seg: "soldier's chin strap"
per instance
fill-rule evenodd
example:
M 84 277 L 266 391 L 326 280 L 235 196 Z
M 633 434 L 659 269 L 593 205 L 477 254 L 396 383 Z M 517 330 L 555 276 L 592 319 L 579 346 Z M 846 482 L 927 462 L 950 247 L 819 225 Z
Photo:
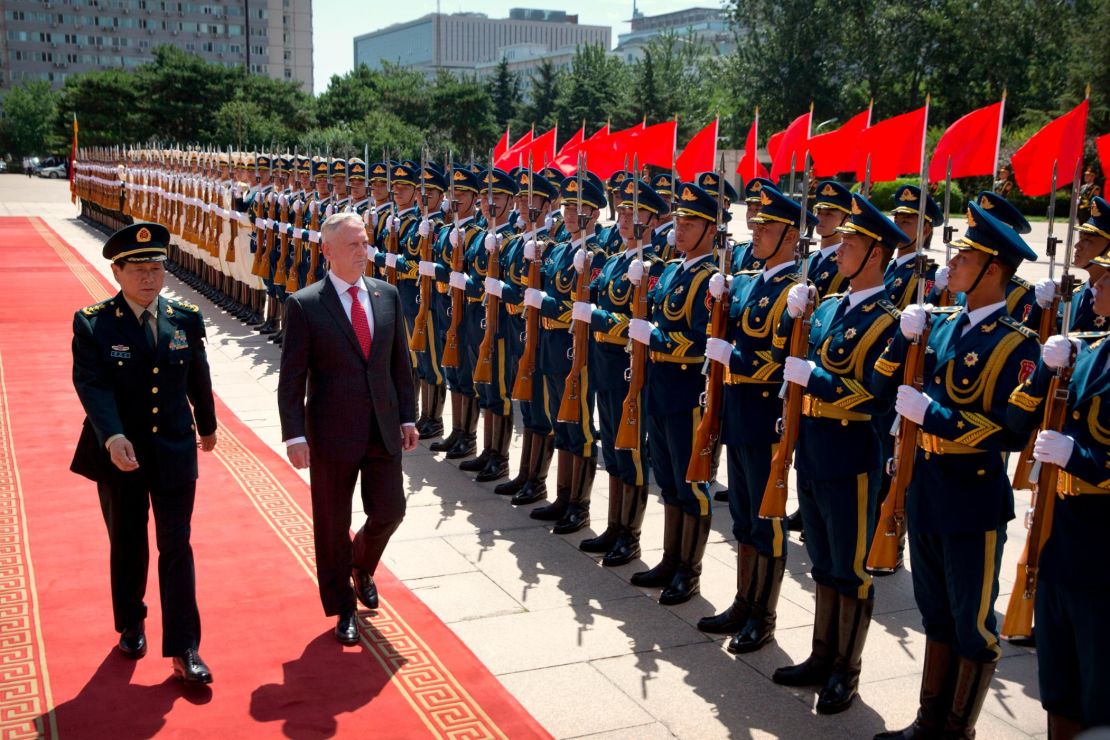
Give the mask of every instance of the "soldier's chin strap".
M 991 265 L 995 262 L 995 258 L 989 257 L 984 263 L 972 285 L 968 289 L 963 292 L 967 295 L 974 291 Z
M 785 225 L 786 226 L 780 234 L 775 248 L 770 255 L 764 258 L 764 264 L 775 257 L 781 249 L 785 239 L 785 236 L 791 227 L 790 223 Z M 753 243 L 753 254 L 754 252 L 754 241 Z
M 880 242 L 876 238 L 871 238 L 868 248 L 857 270 L 850 275 L 846 275 L 845 278 L 849 283 L 857 277 L 858 277 L 865 267 L 874 249 Z

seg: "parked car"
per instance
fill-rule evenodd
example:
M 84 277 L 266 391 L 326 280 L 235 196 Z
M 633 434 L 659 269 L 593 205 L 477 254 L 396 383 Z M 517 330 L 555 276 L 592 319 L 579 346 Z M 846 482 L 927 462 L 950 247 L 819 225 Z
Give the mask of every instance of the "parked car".
M 4 173 L 7 172 L 7 163 L 4 159 L 0 159 L 0 173 Z
M 67 178 L 67 170 L 65 164 L 62 164 L 40 168 L 37 176 L 50 179 L 63 179 Z

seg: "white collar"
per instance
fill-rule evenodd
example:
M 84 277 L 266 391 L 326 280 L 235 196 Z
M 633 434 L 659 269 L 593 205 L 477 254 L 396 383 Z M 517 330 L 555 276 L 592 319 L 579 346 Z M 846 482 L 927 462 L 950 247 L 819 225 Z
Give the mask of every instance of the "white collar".
M 970 311 L 965 308 L 963 311 L 969 318 L 969 323 L 965 330 L 965 332 L 981 323 L 990 315 L 999 310 L 1005 309 L 1006 305 L 1006 301 L 1002 301 Z
M 765 268 L 761 274 L 761 278 L 766 282 L 776 275 L 788 268 L 793 267 L 794 263 L 791 261 L 786 261 L 773 267 Z
M 825 259 L 838 250 L 842 242 L 838 242 L 827 247 L 823 247 L 819 249 L 819 254 L 821 259 Z
M 673 221 L 669 221 L 664 223 L 657 227 L 653 230 L 653 234 L 657 235 L 661 233 L 664 229 L 673 225 Z
M 474 219 L 473 214 L 464 218 L 458 219 L 454 222 L 454 226 L 460 228 L 465 227 L 468 223 Z
M 850 289 L 847 293 L 847 298 L 849 302 L 849 308 L 853 308 L 874 295 L 886 291 L 885 285 L 880 283 L 878 286 L 857 291 Z
M 712 258 L 712 254 L 711 252 L 692 259 L 684 259 L 680 267 L 684 270 L 688 270 L 707 259 Z
M 348 283 L 334 273 L 329 269 L 328 276 L 337 292 L 341 296 L 349 291 L 355 284 Z M 360 293 L 367 290 L 364 282 L 360 279 L 357 284 L 358 289 Z
M 916 252 L 910 252 L 909 254 L 898 257 L 894 260 L 895 267 L 900 267 L 916 257 Z

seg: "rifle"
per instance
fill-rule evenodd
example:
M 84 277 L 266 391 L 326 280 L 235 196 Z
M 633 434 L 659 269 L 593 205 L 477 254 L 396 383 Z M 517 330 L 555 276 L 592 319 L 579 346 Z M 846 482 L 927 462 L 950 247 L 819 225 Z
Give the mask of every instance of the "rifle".
M 803 387 L 784 381 L 779 395 L 783 400 L 783 413 L 778 423 L 781 439 L 772 460 L 771 469 L 763 495 L 759 514 L 760 518 L 786 518 L 787 482 L 799 434 L 802 405 Z M 808 151 L 805 158 L 802 186 L 798 244 L 795 250 L 800 267 L 800 285 L 808 285 L 810 239 L 807 222 L 810 178 L 810 157 Z M 808 301 L 804 314 L 793 322 L 789 343 L 790 356 L 806 359 L 808 352 L 808 344 L 814 301 Z
M 255 171 L 257 190 L 254 201 L 256 220 L 260 219 L 264 222 L 260 228 L 256 222 L 256 246 L 251 273 L 256 276 L 263 276 L 262 264 L 269 247 L 269 231 L 265 222 L 268 216 L 267 211 L 269 205 L 267 195 L 264 190 L 261 181 L 257 151 L 255 157 Z
M 591 325 L 586 322 L 577 321 L 572 323 L 571 331 L 573 338 L 570 351 L 571 367 L 565 381 L 564 392 L 557 414 L 557 421 L 564 423 L 577 423 L 581 421 L 582 384 L 583 374 L 587 367 Z M 574 291 L 575 301 L 588 302 L 590 291 L 592 256 L 585 243 L 586 238 L 585 231 L 588 221 L 587 217 L 583 212 L 582 190 L 584 181 L 585 162 L 584 153 L 579 153 L 577 166 L 576 181 L 578 197 L 577 214 L 577 230 L 578 238 L 583 240 L 584 263 L 582 271 L 577 274 Z
M 485 316 L 483 322 L 485 333 L 479 348 L 477 359 L 473 374 L 473 381 L 477 383 L 490 383 L 492 379 L 492 353 L 498 327 L 499 299 L 487 293 L 485 297 Z M 497 230 L 496 208 L 493 196 L 493 153 L 491 149 L 487 176 L 487 210 L 489 219 L 488 232 L 496 238 Z M 494 279 L 499 279 L 500 253 L 487 253 L 487 276 Z
M 445 337 L 445 346 L 443 354 L 443 364 L 448 367 L 459 367 L 459 350 L 458 335 L 465 308 L 465 297 L 463 289 L 451 288 L 450 322 Z M 453 215 L 450 228 L 456 232 L 458 244 L 452 247 L 451 268 L 453 272 L 462 273 L 465 267 L 464 262 L 466 250 L 465 231 L 458 228 L 459 217 L 457 200 L 455 200 L 453 155 L 449 155 L 449 194 L 450 202 L 449 207 Z M 450 247 L 450 238 L 447 243 Z
M 524 346 L 518 366 L 517 373 L 511 395 L 514 400 L 529 402 L 532 400 L 532 388 L 535 371 L 539 334 L 539 310 L 531 307 L 525 307 L 525 333 Z M 541 285 L 541 275 L 540 270 L 542 259 L 539 253 L 541 247 L 536 238 L 536 222 L 540 210 L 533 207 L 534 188 L 533 183 L 534 176 L 532 155 L 530 151 L 528 167 L 527 211 L 529 230 L 535 243 L 535 257 L 529 261 L 527 280 L 527 287 L 536 288 Z
M 420 352 L 426 351 L 427 347 L 429 315 L 429 308 L 432 298 L 431 277 L 421 275 L 419 289 L 419 305 L 413 328 L 413 333 L 410 342 L 410 347 L 413 351 Z M 428 219 L 428 198 L 424 176 L 427 165 L 426 150 L 422 149 L 421 156 L 420 191 L 421 212 L 423 219 Z M 420 237 L 418 247 L 421 261 L 432 261 L 431 237 L 432 229 L 429 227 L 429 235 Z M 451 197 L 453 201 L 453 179 L 450 186 Z M 457 350 L 454 359 L 457 363 Z
M 891 479 L 889 489 L 881 505 L 878 524 L 874 533 L 866 568 L 880 572 L 895 572 L 905 531 L 905 506 L 906 492 L 912 479 L 915 462 L 919 425 L 903 416 L 895 420 L 893 456 L 887 461 L 887 473 Z M 922 305 L 925 299 L 925 279 L 927 260 L 923 246 L 928 169 L 923 155 L 920 183 L 919 214 L 915 235 L 915 264 L 917 304 Z M 932 324 L 927 320 L 922 334 L 910 344 L 903 366 L 903 383 L 922 392 L 924 385 L 925 356 Z
M 386 254 L 396 255 L 399 250 L 399 224 L 393 224 L 393 228 L 387 229 L 386 242 Z M 390 218 L 396 222 L 396 204 L 393 194 L 392 167 L 388 158 L 388 149 L 386 155 L 386 166 L 387 188 L 390 199 Z M 387 282 L 392 285 L 397 285 L 397 275 L 396 268 L 387 266 L 385 270 Z
M 633 450 L 639 449 L 641 442 L 642 402 L 642 393 L 645 381 L 648 346 L 629 339 L 628 350 L 631 356 L 630 365 L 625 374 L 629 384 L 629 389 L 623 402 L 620 424 L 615 435 L 614 444 L 616 449 Z M 636 260 L 642 260 L 642 238 L 645 225 L 639 222 L 639 181 L 633 176 L 632 198 L 633 240 L 631 248 L 636 250 Z M 649 277 L 646 268 L 633 293 L 632 318 L 637 319 L 646 319 L 648 306 L 648 289 Z M 634 169 L 638 170 L 638 155 L 634 159 Z
M 286 291 L 290 293 L 295 292 L 298 288 L 298 278 L 299 266 L 302 259 L 304 246 L 303 237 L 303 230 L 305 217 L 308 204 L 308 193 L 305 192 L 304 197 L 296 202 L 293 209 L 293 243 L 291 264 L 287 269 Z M 293 160 L 295 173 L 300 174 L 297 169 L 298 153 L 294 147 Z
M 278 197 L 280 203 L 279 224 L 281 230 L 279 237 L 280 246 L 273 282 L 284 287 L 288 281 L 288 273 L 286 263 L 290 253 L 289 228 L 289 200 L 291 196 L 286 196 L 284 192 Z
M 1015 586 L 1011 594 L 1000 633 L 1007 638 L 1032 636 L 1033 609 L 1038 576 L 1040 554 L 1051 534 L 1060 468 L 1056 465 L 1037 462 L 1034 466 L 1035 483 L 1033 489 L 1034 499 L 1027 515 L 1028 533 L 1024 549 L 1018 564 Z M 1074 360 L 1056 371 L 1046 396 L 1044 430 L 1062 431 L 1070 395 L 1070 383 L 1074 364 Z M 1070 296 L 1075 286 L 1075 279 L 1070 270 L 1073 252 L 1073 242 L 1078 213 L 1078 193 L 1082 163 L 1081 158 L 1077 163 L 1073 179 L 1065 253 L 1061 277 L 1060 292 Z M 1072 302 L 1068 300 L 1064 304 L 1061 335 L 1067 338 L 1071 323 Z
M 943 240 L 945 247 L 945 257 L 946 265 L 951 259 L 951 243 L 955 234 L 955 229 L 950 223 L 951 177 L 951 156 L 947 159 L 943 213 L 944 222 L 943 231 Z M 938 306 L 950 306 L 953 302 L 953 296 L 950 290 L 946 287 L 938 298 Z
M 686 480 L 690 482 L 709 482 L 712 478 L 712 465 L 714 452 L 718 445 L 720 437 L 720 420 L 725 369 L 720 363 L 712 362 L 707 359 L 702 372 L 707 376 L 706 385 L 700 400 L 704 412 L 695 432 L 693 447 L 686 474 Z M 732 257 L 725 214 L 725 170 L 722 156 L 720 168 L 717 173 L 718 185 L 717 201 L 718 211 L 716 236 L 720 273 L 722 277 L 729 274 Z M 723 340 L 727 331 L 730 298 L 727 286 L 721 296 L 715 300 L 711 311 L 709 336 Z
M 1046 242 L 1046 253 L 1049 258 L 1049 279 L 1055 280 L 1056 255 L 1059 239 L 1054 235 L 1055 207 L 1058 162 L 1054 161 L 1050 196 L 1048 210 L 1048 234 Z M 1029 490 L 1033 483 L 1031 474 L 1034 466 L 1033 451 L 1036 435 L 1034 433 L 1020 454 L 1012 481 L 1012 487 L 1017 490 Z M 1060 299 L 1062 288 L 1055 295 L 1050 306 L 1042 311 L 1038 328 L 1038 339 L 1043 344 L 1051 335 L 1055 327 L 1055 320 L 1058 315 Z M 1069 274 L 1067 265 L 1065 265 L 1065 274 Z
M 315 200 L 315 208 L 312 215 L 313 231 L 319 231 L 321 210 L 323 206 L 323 201 L 329 198 L 332 187 L 331 180 L 332 160 L 329 149 L 326 153 L 326 176 L 325 180 L 329 194 L 322 201 L 318 196 Z M 306 285 L 312 285 L 316 280 L 316 273 L 318 269 L 321 256 L 321 248 L 319 242 L 310 243 L 310 258 L 305 281 Z

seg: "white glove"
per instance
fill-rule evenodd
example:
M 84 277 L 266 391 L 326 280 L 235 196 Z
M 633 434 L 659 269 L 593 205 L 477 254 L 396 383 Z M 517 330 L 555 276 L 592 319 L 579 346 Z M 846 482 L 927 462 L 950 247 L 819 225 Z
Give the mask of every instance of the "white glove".
M 537 250 L 537 245 L 536 240 L 530 239 L 525 242 L 524 249 L 524 258 L 528 260 L 534 260 L 538 259 Z
M 1073 349 L 1073 342 L 1078 345 L 1077 341 L 1058 335 L 1049 338 L 1042 347 L 1042 359 L 1045 365 L 1055 370 L 1071 365 Z
M 925 307 L 917 304 L 912 304 L 902 311 L 900 318 L 900 328 L 903 335 L 906 339 L 912 340 L 920 336 L 923 332 L 928 320 L 928 312 Z
M 587 302 L 575 301 L 572 307 L 572 320 L 588 323 L 592 323 L 592 313 L 594 309 L 594 305 Z
M 710 294 L 714 299 L 719 300 L 726 291 L 728 286 L 725 276 L 720 273 L 714 273 L 709 280 L 708 289 Z
M 650 340 L 654 327 L 650 322 L 642 319 L 632 319 L 629 324 L 628 334 L 631 339 L 641 344 L 650 345 Z
M 554 220 L 552 215 L 549 212 L 544 219 L 544 229 L 550 231 L 554 224 Z
M 368 209 L 363 212 L 363 220 L 365 225 L 370 226 L 371 224 L 371 218 L 373 213 L 372 209 Z
M 1056 283 L 1048 277 L 1037 282 L 1035 286 L 1035 297 L 1038 304 L 1042 309 L 1046 309 L 1050 307 L 1056 295 Z
M 279 196 L 279 206 L 284 207 L 288 205 L 288 199 L 286 195 L 283 194 Z M 190 200 L 196 200 L 195 198 Z
M 398 254 L 387 253 L 384 258 L 386 267 L 391 269 L 396 268 Z
M 422 238 L 429 236 L 431 232 L 431 223 L 429 219 L 425 218 L 420 221 L 418 228 L 418 236 Z
M 574 253 L 573 263 L 575 270 L 579 273 L 583 272 L 585 268 L 586 250 L 584 249 L 579 249 Z
M 500 236 L 495 233 L 491 232 L 486 234 L 485 241 L 485 247 L 487 251 L 492 254 L 498 252 L 500 245 Z
M 629 265 L 626 273 L 629 281 L 636 285 L 638 285 L 642 278 L 644 273 L 644 265 L 642 261 L 638 259 L 632 261 Z
M 1074 439 L 1059 432 L 1048 430 L 1044 430 L 1037 435 L 1034 445 L 1033 453 L 1034 459 L 1042 463 L 1052 464 L 1062 467 L 1069 463 L 1074 447 Z
M 484 289 L 486 293 L 497 298 L 501 297 L 504 284 L 500 280 L 486 276 L 484 283 Z
M 676 234 L 673 228 L 667 233 L 666 240 L 667 245 L 672 247 L 676 245 Z
M 458 248 L 460 239 L 460 231 L 456 228 L 450 228 L 448 239 L 451 247 L 454 248 Z
M 376 264 L 376 257 L 380 251 L 374 245 L 369 245 L 367 253 L 368 257 L 368 263 L 372 264 Z M 317 241 L 319 241 L 319 232 L 310 232 L 310 241 L 311 239 L 311 234 L 317 234 Z
M 789 290 L 787 298 L 787 311 L 791 318 L 797 319 L 803 315 L 810 302 L 812 288 L 806 285 L 796 284 Z
M 791 356 L 786 358 L 783 373 L 784 380 L 788 382 L 795 383 L 803 388 L 807 387 L 809 381 L 812 373 L 816 366 L 815 362 Z M 797 287 L 806 287 L 798 285 Z
M 449 285 L 453 288 L 460 290 L 465 290 L 467 286 L 467 277 L 464 273 L 452 271 L 449 277 Z
M 708 359 L 721 364 L 728 368 L 730 364 L 733 348 L 731 344 L 725 340 L 711 337 L 707 341 L 705 353 Z
M 318 231 L 309 230 L 308 235 L 309 242 L 318 244 L 320 241 L 320 232 Z
M 927 411 L 932 402 L 928 396 L 908 385 L 899 385 L 894 409 L 897 413 L 912 422 L 919 425 L 923 423 Z
M 387 219 L 387 231 L 392 232 L 398 231 L 397 230 L 401 219 L 391 215 Z
M 436 275 L 436 263 L 432 261 L 426 261 L 422 260 L 419 262 L 418 269 L 419 275 L 434 278 Z
M 334 204 L 329 204 L 325 210 L 325 219 L 329 217 L 335 213 L 335 209 Z
M 543 301 L 546 296 L 546 293 L 540 290 L 532 288 L 527 288 L 525 291 L 523 302 L 525 306 L 537 309 L 541 308 Z
M 379 216 L 378 211 L 372 207 L 367 210 L 367 212 L 369 215 L 369 221 L 376 230 L 379 221 Z
M 934 286 L 936 290 L 941 291 L 946 290 L 949 282 L 949 268 L 946 266 L 942 266 L 937 269 L 934 280 Z

